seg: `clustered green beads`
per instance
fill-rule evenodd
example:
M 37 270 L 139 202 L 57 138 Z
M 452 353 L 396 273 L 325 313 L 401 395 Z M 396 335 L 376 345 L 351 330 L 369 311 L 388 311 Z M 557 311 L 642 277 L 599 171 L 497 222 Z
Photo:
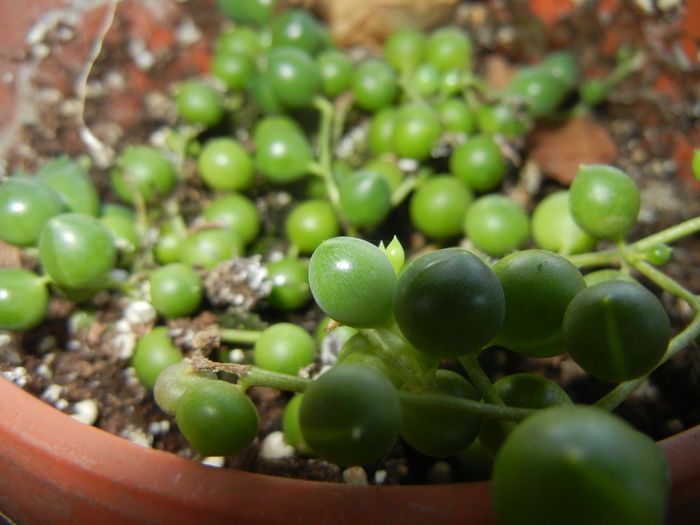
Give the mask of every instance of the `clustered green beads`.
M 503 524 L 567 523 L 561 516 L 574 511 L 584 522 L 661 523 L 668 489 L 667 468 L 655 444 L 615 417 L 595 408 L 576 406 L 560 386 L 540 376 L 513 373 L 486 387 L 472 365 L 494 345 L 534 359 L 568 353 L 590 376 L 613 383 L 642 379 L 665 358 L 670 338 L 670 321 L 660 302 L 626 271 L 640 261 L 661 266 L 673 256 L 665 241 L 641 248 L 623 244 L 636 225 L 640 195 L 630 175 L 613 166 L 583 165 L 569 189 L 555 191 L 529 207 L 498 191 L 515 180 L 512 154 L 537 119 L 559 118 L 577 89 L 582 100 L 600 102 L 609 86 L 582 81 L 573 53 L 558 50 L 532 66 L 520 68 L 505 88 L 482 97 L 483 81 L 474 72 L 475 45 L 463 29 L 450 26 L 426 32 L 404 27 L 388 36 L 381 54 L 358 61 L 333 45 L 326 27 L 304 8 L 275 9 L 273 0 L 218 0 L 219 7 L 234 22 L 218 35 L 209 78 L 186 78 L 173 93 L 180 124 L 166 140 L 167 148 L 133 144 L 121 150 L 109 172 L 109 196 L 121 203 L 102 202 L 85 165 L 62 156 L 33 175 L 17 174 L 0 184 L 0 240 L 36 252 L 33 268 L 0 268 L 0 330 L 26 331 L 43 322 L 53 290 L 76 301 L 89 301 L 98 291 L 116 287 L 152 302 L 159 324 L 139 339 L 131 362 L 138 377 L 200 455 L 232 455 L 242 451 L 258 436 L 258 412 L 245 390 L 252 384 L 285 385 L 299 392 L 287 405 L 282 426 L 288 442 L 299 450 L 345 466 L 379 462 L 399 439 L 425 456 L 448 457 L 479 449 L 493 468 L 494 506 Z M 263 256 L 271 292 L 258 304 L 263 330 L 220 329 L 222 339 L 245 350 L 251 373 L 240 372 L 237 384 L 185 359 L 163 323 L 210 309 L 220 314 L 205 293 L 204 278 L 244 255 Z M 623 267 L 582 274 L 573 262 L 600 241 L 618 244 Z M 316 338 L 289 319 L 312 303 L 325 315 Z M 312 380 L 299 378 L 314 368 L 320 348 L 338 346 L 337 362 Z M 363 143 L 341 152 L 355 137 L 344 125 L 357 122 L 368 132 Z M 385 246 L 386 230 L 405 217 L 411 222 L 396 231 L 410 251 L 396 237 Z M 520 424 L 510 420 L 514 406 L 538 411 Z M 458 359 L 471 377 L 441 368 L 445 359 Z M 500 398 L 509 421 L 483 412 Z M 697 175 L 700 156 L 695 155 L 692 168 Z M 644 476 L 648 489 L 633 483 Z M 616 484 L 608 491 L 608 473 Z M 125 269 L 130 279 L 116 279 Z

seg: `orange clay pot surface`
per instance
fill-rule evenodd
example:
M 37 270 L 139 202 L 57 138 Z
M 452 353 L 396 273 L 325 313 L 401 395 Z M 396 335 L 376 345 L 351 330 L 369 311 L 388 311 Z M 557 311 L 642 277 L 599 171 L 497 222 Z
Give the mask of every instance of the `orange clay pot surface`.
M 144 448 L 93 427 L 86 426 L 46 404 L 4 379 L 0 379 L 0 396 L 4 411 L 0 420 L 0 511 L 20 525 L 73 525 L 77 523 L 112 524 L 257 524 L 331 523 L 336 525 L 384 523 L 421 524 L 496 524 L 490 505 L 489 484 L 485 482 L 422 486 L 357 486 L 296 480 L 209 467 L 160 451 Z M 699 522 L 700 514 L 700 426 L 660 442 L 672 468 L 673 486 L 669 523 L 680 525 Z

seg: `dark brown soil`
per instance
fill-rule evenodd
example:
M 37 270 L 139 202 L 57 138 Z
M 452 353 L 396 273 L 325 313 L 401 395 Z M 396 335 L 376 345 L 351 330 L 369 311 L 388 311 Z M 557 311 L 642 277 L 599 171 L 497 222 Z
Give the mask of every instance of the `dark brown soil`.
M 547 34 L 543 23 L 524 8 L 525 2 L 461 2 L 454 19 L 469 28 L 479 48 L 477 67 L 495 85 L 510 73 L 513 64 L 535 61 L 551 48 L 573 49 L 587 77 L 603 74 L 613 66 L 614 52 L 622 44 L 642 46 L 647 54 L 642 69 L 621 84 L 607 103 L 570 127 L 553 123 L 539 125 L 519 152 L 522 158 L 508 178 L 505 188 L 529 208 L 543 195 L 571 179 L 570 165 L 615 155 L 612 161 L 633 176 L 642 190 L 644 206 L 635 238 L 700 214 L 700 186 L 691 177 L 688 164 L 692 149 L 700 146 L 699 72 L 696 59 L 685 55 L 680 40 L 682 9 L 646 14 L 632 2 L 623 2 L 613 12 L 586 5 L 560 19 Z M 196 457 L 169 418 L 153 405 L 152 396 L 135 380 L 126 351 L 145 326 L 124 317 L 124 300 L 106 293 L 97 297 L 98 314 L 73 331 L 66 327 L 66 316 L 83 308 L 58 297 L 52 303 L 48 321 L 36 330 L 22 335 L 0 335 L 0 372 L 27 390 L 69 414 L 80 412 L 79 401 L 92 400 L 97 413 L 94 425 L 139 443 L 188 457 Z M 137 2 L 126 0 L 120 7 L 90 76 L 91 91 L 86 101 L 85 121 L 108 148 L 115 152 L 125 145 L 149 141 L 156 131 L 175 122 L 171 96 L 173 84 L 184 78 L 205 73 L 214 37 L 224 22 L 211 2 L 153 2 L 150 23 Z M 89 151 L 79 135 L 74 79 L 86 60 L 85 48 L 105 15 L 102 11 L 85 15 L 94 31 L 86 33 L 61 23 L 46 32 L 42 40 L 49 48 L 28 85 L 34 117 L 19 125 L 11 142 L 0 153 L 4 172 L 33 171 L 58 154 L 79 155 Z M 700 355 L 693 345 L 654 373 L 646 384 L 617 412 L 658 440 L 700 423 Z M 503 350 L 485 352 L 483 363 L 494 379 L 515 370 L 536 372 L 559 381 L 578 403 L 592 402 L 610 389 L 610 385 L 587 378 L 566 356 L 544 360 L 525 360 Z M 417 457 L 400 442 L 384 461 L 368 471 L 370 483 L 377 471 L 385 471 L 387 484 L 465 479 L 456 461 L 430 461 Z M 258 443 L 236 458 L 227 458 L 227 465 L 253 471 L 314 479 L 343 481 L 343 472 L 335 466 L 301 456 L 283 460 L 262 459 Z M 697 235 L 678 243 L 667 272 L 691 290 L 700 290 L 700 239 Z M 261 439 L 281 427 L 280 419 L 287 394 L 256 387 L 250 393 L 261 411 Z M 689 313 L 677 300 L 662 294 L 677 332 L 689 320 Z M 34 264 L 8 246 L 0 246 L 0 265 Z M 91 173 L 108 200 L 107 169 L 97 162 Z M 140 67 L 134 47 L 136 40 L 145 44 L 154 64 Z M 294 317 L 311 330 L 320 315 L 316 309 Z M 420 249 L 426 242 L 416 235 L 404 239 L 414 249 Z M 188 40 L 185 29 L 198 28 L 201 37 Z M 259 302 L 255 320 L 270 313 Z

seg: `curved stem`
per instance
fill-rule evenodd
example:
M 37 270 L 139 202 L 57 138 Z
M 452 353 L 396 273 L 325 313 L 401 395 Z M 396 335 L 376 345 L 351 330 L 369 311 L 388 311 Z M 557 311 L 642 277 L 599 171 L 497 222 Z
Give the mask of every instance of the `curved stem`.
M 429 386 L 419 364 L 409 362 L 406 356 L 399 351 L 395 351 L 380 334 L 376 329 L 359 329 L 359 332 L 369 341 L 377 355 L 387 367 L 391 369 L 401 380 L 404 385 L 412 390 L 421 390 Z
M 630 245 L 634 250 L 644 251 L 657 244 L 671 243 L 677 240 L 700 231 L 700 216 L 698 216 L 680 223 L 635 242 Z
M 314 101 L 314 107 L 320 112 L 319 140 L 319 154 L 318 165 L 313 171 L 322 177 L 326 185 L 326 190 L 330 200 L 336 210 L 340 211 L 338 189 L 332 175 L 332 127 L 334 116 L 334 107 L 332 103 L 323 97 L 317 97 Z
M 662 289 L 683 300 L 695 311 L 700 311 L 700 299 L 694 294 L 666 274 L 645 261 L 636 261 L 633 265 L 639 272 L 656 284 Z
M 392 193 L 391 198 L 391 204 L 392 208 L 396 208 L 416 187 L 418 182 L 418 177 L 406 177 L 400 184 Z
M 619 251 L 615 249 L 603 250 L 596 252 L 589 252 L 565 256 L 571 263 L 580 268 L 585 267 L 589 267 L 602 266 L 620 263 L 620 255 Z
M 484 400 L 494 405 L 506 406 L 478 361 L 478 356 L 475 354 L 469 354 L 457 359 L 462 364 L 470 379 Z
M 192 355 L 191 359 L 192 365 L 197 372 L 209 371 L 226 372 L 238 376 L 238 384 L 244 389 L 254 386 L 263 386 L 287 391 L 298 392 L 303 392 L 311 381 L 311 379 L 265 370 L 251 365 L 240 364 L 236 363 L 222 363 L 210 360 L 197 351 Z
M 229 329 L 227 328 L 220 328 L 219 333 L 221 340 L 229 343 L 248 344 L 253 344 L 258 340 L 262 332 L 255 330 Z
M 482 417 L 507 421 L 518 421 L 532 414 L 535 410 L 494 405 L 441 393 L 412 392 L 400 391 L 399 396 L 402 404 L 411 404 L 430 409 L 441 410 L 454 410 L 475 415 Z M 254 386 L 262 386 L 295 392 L 304 392 L 312 380 L 295 376 L 269 371 L 252 366 L 233 363 L 220 363 L 209 360 L 197 352 L 192 358 L 192 365 L 199 371 L 219 371 L 231 373 L 238 376 L 238 384 L 245 389 Z
M 504 406 L 481 402 L 440 393 L 410 392 L 403 391 L 399 393 L 402 404 L 414 405 L 429 409 L 440 410 L 450 409 L 456 410 L 486 418 L 507 421 L 519 421 L 534 413 L 537 409 L 528 409 Z

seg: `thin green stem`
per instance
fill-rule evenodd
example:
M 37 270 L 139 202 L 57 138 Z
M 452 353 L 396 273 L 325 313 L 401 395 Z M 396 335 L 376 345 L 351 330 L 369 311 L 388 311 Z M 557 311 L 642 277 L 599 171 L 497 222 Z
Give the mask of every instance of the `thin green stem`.
M 222 341 L 229 343 L 242 344 L 254 344 L 259 338 L 262 332 L 255 330 L 232 329 L 226 328 L 220 328 L 219 333 Z
M 645 261 L 636 261 L 633 265 L 639 272 L 656 284 L 662 289 L 683 300 L 695 311 L 700 311 L 700 301 L 697 296 L 666 274 Z
M 521 420 L 535 412 L 535 409 L 529 409 L 510 407 L 481 402 L 445 394 L 420 392 L 409 392 L 403 391 L 399 393 L 402 404 L 413 405 L 426 409 L 443 410 L 447 409 L 456 410 L 486 418 L 507 421 L 517 421 Z
M 393 192 L 391 196 L 391 203 L 392 209 L 396 207 L 414 190 L 417 185 L 418 181 L 418 177 L 405 177 L 403 181 L 399 185 Z
M 596 252 L 590 252 L 567 256 L 568 260 L 578 267 L 589 267 L 609 265 L 615 264 L 616 265 L 622 264 L 623 258 L 634 265 L 636 261 L 632 255 L 635 254 L 645 253 L 648 249 L 658 244 L 668 244 L 687 236 L 700 232 L 700 216 L 685 221 L 625 246 L 623 253 L 618 249 L 603 250 Z
M 334 107 L 332 103 L 323 97 L 317 97 L 314 101 L 314 107 L 319 111 L 320 115 L 319 138 L 319 152 L 318 167 L 314 171 L 322 177 L 326 185 L 326 190 L 330 200 L 336 210 L 340 211 L 339 200 L 339 192 L 332 175 L 332 131 L 334 116 Z
M 670 243 L 687 236 L 691 235 L 700 231 L 700 216 L 698 216 L 680 223 L 642 239 L 631 244 L 632 249 L 639 251 L 644 251 L 658 244 Z
M 372 346 L 377 355 L 387 367 L 391 369 L 401 380 L 404 385 L 411 390 L 423 390 L 431 386 L 428 382 L 426 376 L 421 368 L 419 363 L 411 361 L 409 357 L 399 349 L 395 349 L 383 338 L 378 330 L 374 329 L 359 329 L 359 331 L 367 340 Z
M 210 360 L 197 351 L 192 355 L 191 360 L 192 365 L 197 372 L 212 371 L 229 373 L 238 376 L 238 384 L 244 389 L 254 386 L 263 386 L 287 391 L 298 392 L 303 392 L 311 381 L 310 379 L 266 370 L 254 366 L 235 363 L 222 363 Z
M 436 410 L 454 410 L 486 418 L 497 419 L 505 421 L 518 421 L 532 414 L 535 410 L 494 405 L 440 393 L 413 392 L 401 391 L 399 395 L 402 404 L 409 404 Z M 245 389 L 255 386 L 263 386 L 280 390 L 296 392 L 304 392 L 312 380 L 286 374 L 269 371 L 252 366 L 233 363 L 220 363 L 209 360 L 199 353 L 195 353 L 192 358 L 192 364 L 197 371 L 215 371 L 231 373 L 238 376 L 238 384 Z
M 458 359 L 464 368 L 473 384 L 486 402 L 492 406 L 502 409 L 512 409 L 512 407 L 507 407 L 499 394 L 496 390 L 479 362 L 477 354 L 468 354 Z M 509 418 L 497 417 L 498 421 L 498 425 L 504 435 L 508 435 L 514 426 L 513 422 Z
M 494 405 L 506 406 L 478 361 L 478 356 L 475 354 L 468 354 L 458 359 L 464 368 L 472 382 L 485 401 Z
M 609 250 L 602 250 L 598 252 L 589 252 L 566 256 L 566 257 L 571 263 L 580 268 L 587 267 L 603 266 L 620 263 L 620 255 L 619 251 L 615 249 Z
M 245 389 L 254 386 L 263 386 L 280 390 L 295 392 L 304 392 L 307 387 L 310 383 L 311 379 L 279 373 L 255 367 L 249 367 L 241 374 L 239 374 L 239 383 Z

